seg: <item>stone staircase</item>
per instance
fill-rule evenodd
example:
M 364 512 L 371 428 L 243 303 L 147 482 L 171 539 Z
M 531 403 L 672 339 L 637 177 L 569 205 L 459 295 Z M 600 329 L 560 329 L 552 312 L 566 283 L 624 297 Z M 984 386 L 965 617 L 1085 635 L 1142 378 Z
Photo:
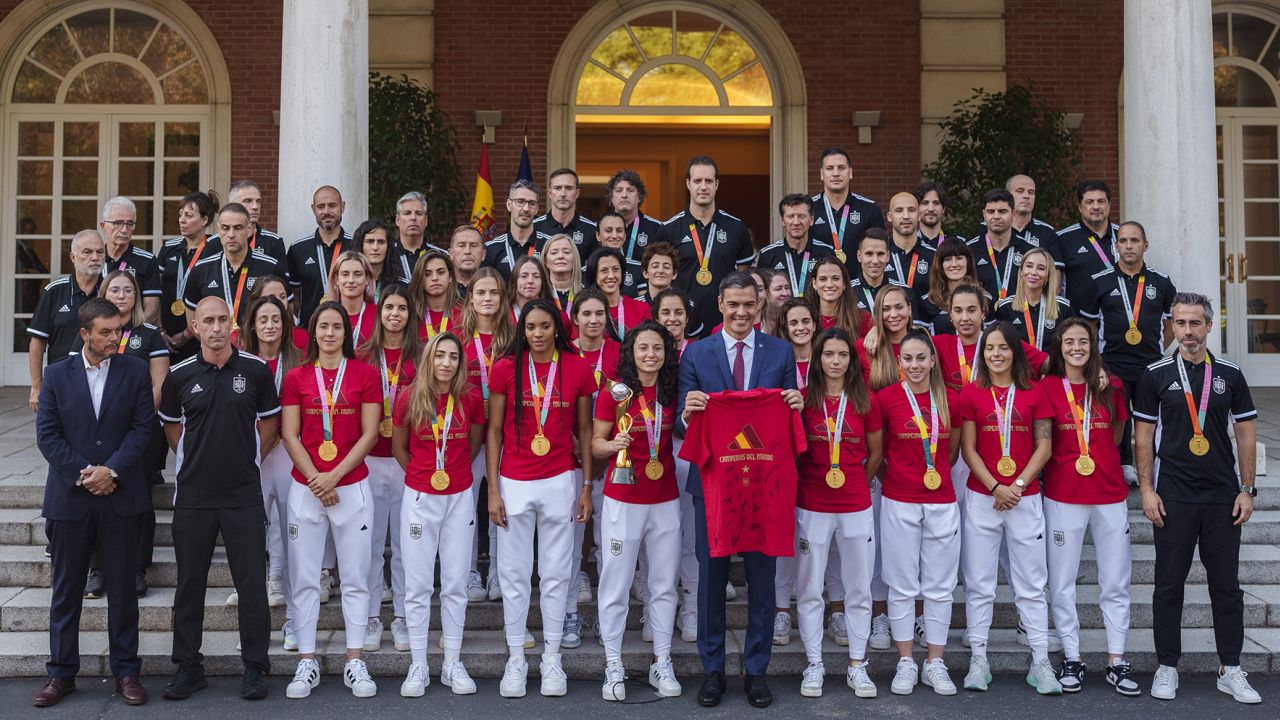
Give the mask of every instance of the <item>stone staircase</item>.
M 0 575 L 0 677 L 43 676 L 47 654 L 51 571 L 44 550 L 43 520 L 39 517 L 46 466 L 35 448 L 32 417 L 25 405 L 25 391 L 0 390 Z M 1243 663 L 1248 671 L 1280 671 L 1280 480 L 1261 477 L 1257 511 L 1244 530 L 1240 572 L 1245 592 L 1245 638 Z M 150 594 L 140 601 L 141 652 L 145 674 L 171 674 L 171 608 L 176 574 L 171 529 L 172 477 L 152 492 L 157 512 L 155 566 L 149 571 Z M 1151 626 L 1154 553 L 1151 525 L 1142 516 L 1136 490 L 1129 499 L 1133 547 L 1132 625 L 1128 656 L 1139 672 L 1150 672 L 1155 665 Z M 206 670 L 212 674 L 241 674 L 235 611 L 223 604 L 232 584 L 222 550 L 215 553 L 206 596 L 204 649 Z M 500 601 L 469 604 L 463 658 L 475 677 L 500 677 L 506 654 Z M 1216 670 L 1211 614 L 1202 566 L 1195 564 L 1189 581 L 1184 618 L 1184 671 Z M 1097 599 L 1095 549 L 1090 545 L 1083 550 L 1078 595 L 1085 662 L 1096 671 L 1105 665 L 1105 636 Z M 1029 661 L 1028 650 L 1014 641 L 1017 615 L 1008 586 L 1000 584 L 988 656 L 995 671 L 1024 670 Z M 85 600 L 81 627 L 82 675 L 107 675 L 106 600 Z M 320 608 L 318 646 L 324 672 L 340 673 L 345 645 L 338 596 Z M 602 672 L 604 654 L 594 634 L 586 634 L 581 648 L 564 651 L 564 667 L 570 677 L 596 679 Z M 633 600 L 624 645 L 624 662 L 631 673 L 643 673 L 651 659 L 651 647 L 641 639 L 641 607 Z M 744 599 L 729 603 L 728 673 L 740 673 L 746 610 Z M 365 654 L 374 675 L 400 675 L 408 668 L 408 653 L 395 652 L 387 631 L 381 652 Z M 956 672 L 967 666 L 969 652 L 959 643 L 965 616 L 962 587 L 955 593 L 948 665 Z M 807 665 L 797 631 L 789 645 L 775 648 L 770 673 L 796 675 Z M 684 678 L 702 674 L 695 644 L 681 641 L 677 634 L 672 647 L 677 672 Z M 274 632 L 271 647 L 272 667 L 277 674 L 292 672 L 297 654 L 283 652 L 279 632 Z M 847 650 L 827 640 L 823 658 L 830 672 L 841 672 Z M 879 679 L 891 672 L 894 655 L 872 650 L 872 673 Z M 438 613 L 432 612 L 432 669 L 439 668 Z M 530 612 L 530 629 L 540 640 L 540 619 L 536 598 Z M 596 620 L 595 602 L 580 607 L 586 625 Z M 741 589 L 743 579 L 740 565 L 735 565 L 730 579 Z M 273 610 L 273 628 L 283 623 L 283 607 Z M 384 604 L 382 622 L 389 627 L 392 609 Z

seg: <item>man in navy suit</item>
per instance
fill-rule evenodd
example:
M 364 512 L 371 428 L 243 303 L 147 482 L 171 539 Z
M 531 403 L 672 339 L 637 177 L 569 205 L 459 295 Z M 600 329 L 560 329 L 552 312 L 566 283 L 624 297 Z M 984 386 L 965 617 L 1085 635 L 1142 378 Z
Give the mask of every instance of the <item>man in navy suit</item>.
M 689 346 L 681 357 L 679 380 L 679 417 L 682 432 L 692 414 L 706 409 L 709 393 L 760 388 L 783 388 L 783 399 L 796 411 L 802 410 L 803 399 L 796 387 L 794 354 L 789 343 L 757 331 L 752 325 L 761 301 L 752 275 L 738 271 L 728 274 L 721 284 L 717 301 L 723 320 L 722 330 Z M 691 466 L 686 489 L 693 497 L 699 566 L 698 607 L 698 648 L 707 677 L 698 693 L 698 703 L 708 707 L 718 705 L 725 688 L 725 590 L 731 558 L 710 558 L 707 539 L 706 516 L 699 469 Z M 756 552 L 742 553 L 748 588 L 748 621 L 744 656 L 746 694 L 753 707 L 768 707 L 772 698 L 764 678 L 772 648 L 771 628 L 774 606 L 775 558 Z M 779 512 L 795 512 L 792 507 Z
M 77 315 L 84 347 L 80 356 L 47 366 L 39 397 L 36 426 L 38 447 L 49 464 L 42 514 L 49 528 L 53 577 L 50 610 L 50 657 L 47 683 L 33 699 L 35 706 L 52 706 L 74 690 L 80 659 L 78 639 L 82 600 L 90 557 L 95 548 L 101 548 L 107 587 L 110 667 L 116 679 L 116 691 L 127 705 L 145 704 L 148 696 L 138 677 L 142 665 L 138 653 L 138 608 L 134 582 L 138 523 L 152 505 L 141 461 L 155 420 L 150 373 L 145 361 L 117 354 L 122 324 L 116 305 L 103 298 L 92 298 L 80 307 Z

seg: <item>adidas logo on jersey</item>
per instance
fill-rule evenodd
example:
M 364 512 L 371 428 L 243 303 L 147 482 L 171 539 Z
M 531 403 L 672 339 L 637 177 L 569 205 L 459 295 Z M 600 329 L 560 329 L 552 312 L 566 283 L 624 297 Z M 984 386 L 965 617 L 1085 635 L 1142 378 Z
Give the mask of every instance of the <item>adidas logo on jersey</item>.
M 315 263 L 313 258 L 309 257 L 308 257 L 306 261 L 305 260 L 304 265 L 314 265 Z
M 216 281 L 212 279 L 206 287 L 209 288 L 216 289 L 218 286 Z
M 71 312 L 71 309 L 66 303 L 59 308 L 58 312 L 61 313 Z
M 1083 246 L 1079 246 L 1077 250 L 1077 254 L 1084 254 L 1088 252 L 1087 248 Z
M 203 391 L 203 388 L 197 383 L 190 390 L 191 394 L 199 393 Z
M 1182 392 L 1181 385 L 1177 382 L 1172 382 L 1168 389 L 1171 391 Z

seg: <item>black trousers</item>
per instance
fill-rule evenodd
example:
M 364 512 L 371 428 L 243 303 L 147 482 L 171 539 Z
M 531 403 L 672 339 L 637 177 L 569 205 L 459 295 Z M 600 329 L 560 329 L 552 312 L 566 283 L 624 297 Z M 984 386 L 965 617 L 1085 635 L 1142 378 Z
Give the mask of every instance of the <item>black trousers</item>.
M 193 666 L 202 664 L 201 646 L 208 573 L 218 537 L 221 532 L 234 584 L 239 597 L 238 620 L 243 661 L 246 667 L 255 667 L 269 673 L 268 650 L 271 620 L 266 595 L 266 585 L 263 561 L 266 551 L 266 516 L 261 502 L 250 507 L 222 509 L 174 509 L 173 531 L 178 573 L 173 612 L 173 639 L 172 662 L 180 666 Z
M 704 497 L 693 495 L 696 535 L 696 553 L 699 566 L 698 607 L 698 649 L 705 673 L 724 672 L 726 623 L 725 590 L 731 564 L 731 557 L 710 558 Z M 776 558 L 757 552 L 742 552 L 742 557 L 747 583 L 748 617 L 742 661 L 746 675 L 765 675 L 771 657 L 772 645 L 772 624 L 775 612 L 775 578 Z
M 1116 374 L 1124 384 L 1124 393 L 1128 414 L 1128 418 L 1125 423 L 1121 444 L 1119 448 L 1121 464 L 1136 466 L 1134 451 L 1134 426 L 1132 398 L 1141 379 L 1141 374 Z
M 157 423 L 153 428 L 150 439 L 150 443 L 144 459 L 144 473 L 152 484 L 159 484 L 163 482 L 162 473 L 167 458 L 168 446 L 164 437 L 162 425 L 157 417 Z M 153 563 L 156 517 L 154 510 L 148 510 L 140 519 L 138 527 L 136 573 L 143 574 Z M 95 550 L 90 562 L 90 569 L 102 570 L 103 566 L 100 552 Z
M 1233 525 L 1232 506 L 1223 504 L 1197 504 L 1165 500 L 1164 528 L 1154 528 L 1154 543 L 1156 551 L 1153 599 L 1153 634 L 1158 663 L 1175 668 L 1180 660 L 1184 588 L 1197 545 L 1206 574 L 1211 604 L 1216 645 L 1221 665 L 1238 666 L 1243 642 L 1243 595 L 1239 583 L 1239 557 L 1241 527 Z
M 50 606 L 50 659 L 46 667 L 50 677 L 75 678 L 80 666 L 79 631 L 86 577 L 91 554 L 98 548 L 102 548 L 108 606 L 109 660 L 112 673 L 118 678 L 140 675 L 141 663 L 138 653 L 138 633 L 139 613 L 134 584 L 134 559 L 140 516 L 119 516 L 106 496 L 92 496 L 88 515 L 78 521 L 47 520 L 45 524 L 51 547 L 52 591 Z

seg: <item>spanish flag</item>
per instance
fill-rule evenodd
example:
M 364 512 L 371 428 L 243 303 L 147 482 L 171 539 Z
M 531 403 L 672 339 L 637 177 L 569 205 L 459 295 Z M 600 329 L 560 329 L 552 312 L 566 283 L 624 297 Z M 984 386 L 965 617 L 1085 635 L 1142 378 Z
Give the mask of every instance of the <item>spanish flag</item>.
M 493 239 L 495 232 L 494 200 L 487 149 L 487 144 L 482 144 L 482 154 L 480 159 L 474 194 L 473 207 L 470 219 L 471 224 L 477 228 L 486 240 Z
M 754 429 L 750 424 L 746 424 L 741 430 L 730 444 L 728 449 L 733 450 L 760 450 L 764 449 L 763 443 Z

